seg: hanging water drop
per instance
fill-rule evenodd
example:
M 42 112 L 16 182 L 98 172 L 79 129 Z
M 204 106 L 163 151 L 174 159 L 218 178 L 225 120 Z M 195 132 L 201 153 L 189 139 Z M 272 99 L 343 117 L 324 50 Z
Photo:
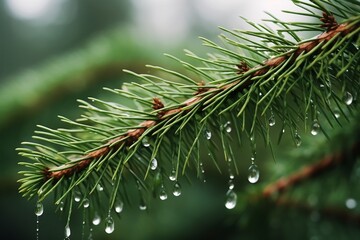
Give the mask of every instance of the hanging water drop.
M 81 193 L 78 191 L 74 191 L 74 198 L 75 202 L 80 202 L 81 198 Z
M 143 211 L 147 209 L 147 206 L 144 199 L 141 197 L 140 200 L 139 209 Z
M 62 211 L 63 211 L 64 207 L 64 203 L 62 200 L 59 204 L 59 210 Z
M 36 216 L 40 216 L 42 215 L 44 210 L 43 205 L 41 202 L 37 202 L 35 210 L 35 214 Z
M 71 230 L 69 224 L 70 223 L 67 223 L 64 230 L 65 236 L 65 238 L 69 238 L 71 234 Z
M 211 131 L 206 129 L 205 132 L 205 138 L 208 140 L 210 140 L 212 136 L 212 135 Z
M 99 183 L 96 188 L 97 188 L 97 191 L 103 191 L 103 188 Z
M 235 207 L 237 203 L 237 194 L 231 189 L 227 191 L 226 196 L 225 206 L 227 209 L 231 209 L 235 208 Z
M 312 125 L 311 132 L 311 134 L 315 136 L 316 135 L 318 134 L 320 130 L 320 126 L 317 120 L 315 119 Z
M 84 208 L 88 208 L 90 204 L 90 202 L 88 198 L 85 198 L 83 201 L 83 206 Z
M 156 158 L 153 158 L 151 161 L 150 165 L 150 169 L 152 170 L 156 170 L 157 166 L 158 168 L 158 163 Z
M 203 182 L 204 184 L 206 181 L 205 174 L 205 170 L 203 166 L 203 164 L 201 161 L 199 164 L 199 176 L 200 178 Z M 210 153 L 209 154 L 210 156 Z
M 353 101 L 353 95 L 349 92 L 345 92 L 344 96 L 343 97 L 343 101 L 344 101 L 346 105 L 351 105 Z
M 258 168 L 256 164 L 252 163 L 248 170 L 248 181 L 251 183 L 256 183 L 259 179 L 260 173 Z
M 233 179 L 229 179 L 228 186 L 229 184 L 229 190 L 235 189 L 234 188 L 234 183 Z
M 90 228 L 89 233 L 88 240 L 93 240 L 93 235 L 92 234 L 93 230 L 94 229 Z
M 181 194 L 181 187 L 179 183 L 177 181 L 174 185 L 173 190 L 173 195 L 176 196 L 180 196 Z
M 171 181 L 175 181 L 176 179 L 176 170 L 177 169 L 173 168 L 169 176 L 169 178 Z
M 114 231 L 115 225 L 114 227 L 114 222 L 113 218 L 109 215 L 105 220 L 105 231 L 106 233 L 110 234 Z
M 150 145 L 148 137 L 144 137 L 142 140 L 142 143 L 144 147 L 149 147 Z
M 232 131 L 231 124 L 231 123 L 232 122 L 228 121 L 223 125 L 225 126 L 223 126 L 226 132 L 229 133 Z
M 296 130 L 295 129 L 294 140 L 297 147 L 301 147 L 300 146 L 302 142 L 301 136 L 300 136 Z
M 118 200 L 115 204 L 114 209 L 115 207 L 115 212 L 117 213 L 121 213 L 123 209 L 124 203 L 120 200 Z
M 340 118 L 341 115 L 339 110 L 337 109 L 336 108 L 333 112 L 334 115 L 336 119 Z
M 168 196 L 167 195 L 166 190 L 164 186 L 165 185 L 162 185 L 160 190 L 159 197 L 161 200 L 166 200 Z
M 270 127 L 274 126 L 276 122 L 274 114 L 271 112 L 271 114 L 268 121 L 269 121 L 269 125 Z
M 95 212 L 94 215 L 94 217 L 92 221 L 93 225 L 99 225 L 101 221 L 101 218 L 97 212 Z

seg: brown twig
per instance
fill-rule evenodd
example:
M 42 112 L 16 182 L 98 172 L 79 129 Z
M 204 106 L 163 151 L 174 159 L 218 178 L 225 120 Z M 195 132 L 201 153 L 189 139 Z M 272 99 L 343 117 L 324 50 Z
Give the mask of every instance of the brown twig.
M 252 69 L 247 69 L 249 68 L 242 63 L 238 66 L 241 75 L 244 71 L 255 70 L 246 81 L 236 81 L 218 88 L 207 88 L 200 84 L 195 96 L 187 100 L 179 107 L 168 110 L 159 111 L 158 118 L 157 120 L 147 120 L 141 123 L 139 128 L 132 130 L 130 130 L 123 135 L 110 141 L 103 147 L 87 154 L 81 158 L 84 159 L 62 170 L 55 171 L 50 169 L 45 169 L 44 174 L 46 180 L 50 178 L 57 180 L 64 176 L 68 176 L 81 171 L 87 167 L 92 161 L 101 157 L 109 153 L 110 150 L 115 149 L 115 150 L 122 145 L 130 146 L 133 143 L 139 139 L 146 130 L 156 125 L 162 121 L 176 114 L 187 111 L 189 106 L 197 104 L 206 96 L 206 92 L 211 95 L 221 94 L 224 91 L 238 84 L 242 84 L 236 91 L 242 91 L 248 88 L 253 83 L 252 78 L 258 76 L 264 75 L 271 69 L 278 66 L 291 58 L 293 62 L 300 54 L 309 52 L 322 42 L 326 42 L 338 36 L 344 36 L 358 27 L 345 23 L 340 25 L 334 26 L 329 30 L 321 34 L 317 38 L 301 44 L 294 50 L 292 50 L 281 56 L 269 59 L 259 66 L 256 66 Z M 161 110 L 161 105 L 155 97 L 153 106 L 155 110 Z
M 319 161 L 311 165 L 306 166 L 292 174 L 288 176 L 282 178 L 273 183 L 270 184 L 265 187 L 262 193 L 262 195 L 266 198 L 278 193 L 282 192 L 291 187 L 304 181 L 307 181 L 334 167 L 344 162 L 347 154 L 351 153 L 352 154 L 358 154 L 359 152 L 360 142 L 356 142 L 350 149 L 347 149 L 340 152 L 333 153 L 324 157 Z

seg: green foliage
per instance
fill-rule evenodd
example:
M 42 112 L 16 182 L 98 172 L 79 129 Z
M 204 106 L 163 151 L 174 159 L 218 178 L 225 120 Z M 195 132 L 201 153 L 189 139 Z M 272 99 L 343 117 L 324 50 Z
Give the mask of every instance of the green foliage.
M 83 203 L 89 201 L 92 215 L 96 212 L 106 217 L 117 202 L 138 202 L 145 208 L 149 194 L 163 199 L 167 198 L 165 187 L 168 177 L 177 183 L 187 179 L 194 171 L 198 177 L 203 178 L 203 152 L 208 153 L 207 160 L 221 172 L 238 173 L 242 171 L 237 157 L 249 143 L 251 149 L 253 182 L 257 181 L 258 170 L 256 165 L 257 145 L 261 141 L 272 151 L 274 143 L 271 128 L 275 123 L 283 125 L 278 137 L 279 141 L 288 133 L 295 146 L 301 146 L 300 132 L 310 132 L 313 136 L 322 131 L 327 138 L 332 139 L 334 129 L 348 128 L 357 131 L 353 123 L 359 116 L 355 98 L 359 90 L 359 57 L 360 5 L 358 1 L 338 1 L 316 0 L 309 2 L 293 1 L 302 12 L 288 12 L 317 20 L 314 22 L 284 22 L 269 14 L 269 22 L 277 26 L 278 30 L 273 30 L 266 25 L 260 25 L 248 22 L 255 30 L 245 31 L 223 29 L 222 45 L 203 39 L 204 45 L 216 52 L 205 58 L 186 50 L 186 55 L 193 61 L 197 61 L 198 65 L 167 55 L 185 67 L 186 74 L 160 67 L 149 66 L 157 75 L 127 72 L 137 77 L 141 82 L 125 83 L 121 89 L 104 89 L 115 94 L 111 100 L 91 98 L 87 101 L 79 100 L 83 112 L 76 121 L 60 116 L 60 120 L 68 124 L 68 128 L 52 129 L 39 125 L 33 142 L 23 142 L 24 147 L 17 149 L 22 156 L 29 158 L 31 162 L 20 162 L 23 167 L 20 191 L 27 198 L 37 197 L 40 203 L 52 193 L 55 197 L 55 204 L 67 210 L 69 223 L 74 200 Z M 315 37 L 301 41 L 303 32 L 310 33 Z M 236 198 L 230 188 L 228 194 Z M 337 119 L 339 113 L 344 120 Z M 98 188 L 103 188 L 101 195 Z

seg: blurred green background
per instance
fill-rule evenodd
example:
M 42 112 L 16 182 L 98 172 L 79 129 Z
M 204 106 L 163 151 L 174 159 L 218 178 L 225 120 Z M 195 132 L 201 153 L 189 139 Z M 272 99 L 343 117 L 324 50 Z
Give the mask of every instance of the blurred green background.
M 35 201 L 27 201 L 18 194 L 17 173 L 20 169 L 17 162 L 26 160 L 17 156 L 15 149 L 21 142 L 30 140 L 36 125 L 39 124 L 55 128 L 63 126 L 56 116 L 61 114 L 73 119 L 79 115 L 76 99 L 84 99 L 88 96 L 111 98 L 101 87 L 120 88 L 123 81 L 135 81 L 132 77 L 123 73 L 121 69 L 129 69 L 138 72 L 148 72 L 144 64 L 158 65 L 183 70 L 161 55 L 165 52 L 181 57 L 184 48 L 193 50 L 198 53 L 206 52 L 197 37 L 203 36 L 214 40 L 219 33 L 217 26 L 243 28 L 247 27 L 237 17 L 243 16 L 256 21 L 264 17 L 263 10 L 279 14 L 281 8 L 290 9 L 291 1 L 263 0 L 252 3 L 248 1 L 232 0 L 217 1 L 213 0 L 113 0 L 3 0 L 0 4 L 0 154 L 1 165 L 0 172 L 1 239 L 36 239 L 36 217 L 34 213 Z M 102 224 L 93 227 L 93 239 L 238 239 L 237 219 L 236 214 L 223 207 L 227 188 L 227 176 L 222 176 L 209 166 L 206 170 L 207 184 L 196 180 L 191 183 L 182 182 L 182 195 L 178 197 L 169 196 L 167 201 L 152 200 L 150 210 L 146 213 L 139 211 L 136 202 L 132 207 L 126 206 L 115 226 L 115 233 L 107 235 Z M 45 204 L 45 212 L 40 218 L 39 239 L 64 239 L 65 216 L 56 213 L 49 199 Z M 71 224 L 71 239 L 82 239 L 82 210 L 75 211 Z M 257 212 L 259 218 L 248 232 L 243 234 L 244 239 L 254 239 L 262 234 L 256 228 L 256 224 L 264 225 L 261 212 Z M 247 184 L 245 174 L 236 178 L 236 189 Z M 89 231 L 85 229 L 84 239 L 88 239 Z M 270 156 L 263 156 L 264 160 L 269 157 L 269 162 L 273 163 Z M 257 232 L 252 238 L 251 232 Z M 248 163 L 243 166 L 244 172 Z

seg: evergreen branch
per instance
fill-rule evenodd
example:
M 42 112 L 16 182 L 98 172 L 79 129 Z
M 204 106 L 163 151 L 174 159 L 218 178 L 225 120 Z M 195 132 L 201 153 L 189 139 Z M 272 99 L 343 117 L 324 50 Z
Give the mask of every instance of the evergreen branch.
M 109 197 L 109 209 L 113 207 L 116 198 L 120 195 L 127 199 L 125 185 L 132 180 L 138 185 L 141 205 L 145 202 L 142 191 L 147 189 L 147 181 L 152 176 L 154 192 L 160 192 L 160 198 L 164 198 L 164 179 L 167 175 L 167 167 L 171 168 L 171 179 L 176 180 L 187 168 L 194 167 L 200 177 L 204 169 L 200 157 L 200 137 L 205 129 L 208 140 L 212 133 L 221 139 L 221 144 L 226 162 L 237 170 L 236 162 L 230 163 L 234 156 L 227 133 L 231 132 L 230 119 L 234 121 L 238 132 L 237 139 L 240 144 L 245 133 L 250 139 L 254 162 L 256 151 L 255 132 L 263 137 L 266 144 L 271 146 L 269 127 L 264 121 L 270 112 L 270 127 L 274 124 L 275 115 L 282 123 L 284 128 L 288 126 L 295 142 L 298 146 L 299 119 L 303 121 L 306 128 L 309 115 L 312 121 L 312 134 L 315 135 L 322 129 L 326 135 L 325 127 L 319 123 L 319 118 L 333 127 L 334 117 L 328 114 L 333 111 L 332 106 L 336 105 L 348 119 L 358 110 L 350 104 L 354 101 L 349 89 L 359 91 L 360 81 L 350 77 L 359 71 L 360 57 L 358 47 L 360 24 L 359 7 L 334 8 L 338 15 L 324 9 L 332 2 L 322 0 L 309 3 L 293 1 L 307 11 L 303 14 L 315 16 L 315 11 L 324 11 L 323 15 L 318 17 L 320 26 L 324 31 L 312 39 L 295 43 L 284 39 L 281 31 L 274 32 L 267 27 L 250 23 L 257 31 L 226 31 L 238 40 L 223 37 L 227 43 L 245 52 L 241 54 L 204 39 L 204 44 L 216 50 L 218 54 L 211 55 L 209 59 L 204 59 L 187 51 L 188 55 L 206 66 L 199 67 L 170 56 L 195 74 L 197 78 L 187 76 L 168 69 L 149 66 L 160 73 L 160 77 L 129 72 L 137 77 L 145 83 L 124 84 L 122 89 L 109 90 L 122 98 L 118 102 L 112 102 L 91 98 L 92 103 L 80 101 L 81 105 L 87 111 L 78 119 L 73 121 L 64 117 L 59 118 L 70 125 L 70 129 L 51 129 L 42 127 L 33 138 L 46 144 L 25 142 L 28 147 L 18 149 L 21 155 L 31 159 L 34 163 L 20 162 L 27 170 L 19 172 L 24 176 L 20 181 L 20 192 L 31 198 L 37 195 L 40 202 L 54 190 L 57 197 L 57 205 L 66 200 L 71 212 L 72 199 L 68 199 L 78 191 L 87 198 L 93 197 L 97 203 L 99 197 L 93 194 L 98 185 L 107 184 L 104 190 Z M 297 40 L 296 30 L 291 30 L 291 25 L 272 17 L 272 21 L 283 27 L 293 38 Z M 215 142 L 207 143 L 210 157 L 216 167 L 220 170 L 220 165 L 214 156 Z M 295 183 L 310 174 L 301 173 L 291 183 Z M 307 26 L 309 31 L 314 31 L 313 24 L 302 23 L 302 27 Z M 334 16 L 344 17 L 341 24 L 336 21 Z M 250 38 L 256 36 L 262 41 L 258 44 Z M 346 98 L 345 107 L 340 103 L 343 94 Z M 323 168 L 322 166 L 314 168 L 313 172 Z M 354 2 L 348 2 L 349 6 L 353 6 Z M 172 79 L 180 80 L 174 84 Z M 258 53 L 265 50 L 269 53 Z M 278 139 L 282 138 L 283 130 Z M 325 166 L 332 165 L 326 162 Z
M 177 119 L 170 117 L 179 116 L 191 110 L 189 109 L 200 109 L 198 105 L 204 108 L 210 105 L 209 101 L 202 104 L 204 100 L 209 98 L 216 99 L 227 91 L 231 92 L 235 91 L 242 92 L 254 83 L 254 78 L 267 74 L 273 69 L 281 65 L 286 66 L 298 61 L 299 56 L 303 56 L 309 52 L 316 56 L 316 51 L 320 45 L 326 46 L 327 42 L 335 41 L 334 39 L 345 37 L 349 34 L 360 31 L 359 26 L 359 21 L 355 23 L 345 23 L 340 25 L 335 22 L 333 16 L 329 16 L 324 13 L 324 17 L 320 19 L 325 23 L 321 26 L 328 30 L 315 39 L 303 42 L 297 48 L 277 57 L 269 59 L 259 66 L 249 69 L 247 65 L 243 62 L 238 65 L 240 75 L 241 74 L 247 75 L 246 72 L 250 72 L 249 76 L 244 81 L 238 80 L 226 85 L 213 88 L 204 88 L 204 86 L 199 86 L 198 91 L 194 94 L 195 96 L 187 100 L 177 107 L 167 110 L 163 110 L 164 106 L 159 98 L 154 98 L 153 109 L 158 111 L 158 120 L 147 120 L 141 123 L 137 129 L 132 129 L 120 136 L 109 141 L 102 147 L 85 155 L 77 163 L 66 166 L 64 170 L 54 171 L 50 169 L 44 171 L 45 179 L 53 178 L 57 180 L 64 176 L 68 176 L 81 171 L 89 165 L 94 160 L 108 154 L 111 149 L 118 149 L 123 142 L 125 146 L 130 146 L 139 140 L 139 139 L 147 129 L 153 128 L 157 124 L 168 119 Z M 279 72 L 284 69 L 280 68 Z
M 322 159 L 315 163 L 304 167 L 296 172 L 286 177 L 281 178 L 274 183 L 269 184 L 263 189 L 262 193 L 265 198 L 269 197 L 287 190 L 295 185 L 300 183 L 304 181 L 308 181 L 324 172 L 337 166 L 338 165 L 343 164 L 346 159 L 346 155 L 351 155 L 358 156 L 360 153 L 359 151 L 360 143 L 358 140 L 350 149 L 346 148 L 341 151 L 337 153 L 333 153 L 330 155 L 326 156 Z

